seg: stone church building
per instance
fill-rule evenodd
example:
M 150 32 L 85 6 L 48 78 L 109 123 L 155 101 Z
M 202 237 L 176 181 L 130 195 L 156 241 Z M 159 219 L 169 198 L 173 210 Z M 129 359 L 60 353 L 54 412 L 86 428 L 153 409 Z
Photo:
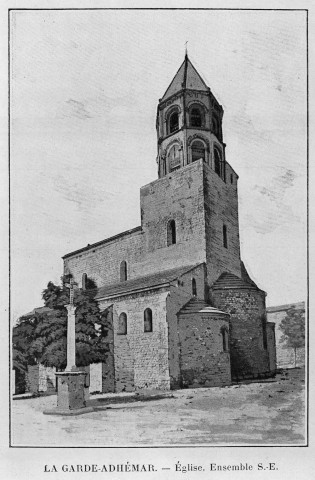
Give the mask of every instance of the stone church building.
M 140 189 L 141 225 L 117 235 L 67 254 L 63 257 L 65 274 L 71 274 L 80 287 L 87 276 L 96 282 L 98 289 L 96 297 L 102 310 L 106 311 L 112 326 L 109 357 L 97 370 L 102 391 L 120 392 L 144 388 L 168 389 L 186 387 L 229 385 L 232 380 L 265 377 L 273 374 L 276 368 L 274 323 L 267 322 L 265 300 L 266 294 L 251 280 L 241 259 L 238 214 L 238 175 L 226 160 L 222 127 L 223 109 L 186 55 L 184 61 L 158 104 L 156 120 L 158 179 Z

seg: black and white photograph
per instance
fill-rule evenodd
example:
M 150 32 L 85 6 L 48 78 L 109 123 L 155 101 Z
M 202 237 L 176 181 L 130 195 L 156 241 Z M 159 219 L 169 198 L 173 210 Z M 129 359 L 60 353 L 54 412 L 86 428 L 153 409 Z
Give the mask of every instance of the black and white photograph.
M 107 454 L 93 462 L 43 460 L 40 471 L 61 479 L 65 473 L 104 474 L 165 478 L 186 472 L 188 478 L 219 478 L 230 472 L 243 479 L 269 475 L 281 479 L 289 474 L 267 452 L 287 452 L 282 447 L 302 447 L 301 456 L 309 445 L 309 320 L 308 207 L 309 203 L 308 114 L 308 10 L 291 8 L 179 8 L 108 8 L 104 5 L 69 8 L 50 4 L 45 8 L 11 7 L 8 12 L 9 168 L 9 342 L 9 446 L 15 454 L 37 451 L 37 456 L 74 451 L 77 459 L 81 452 L 128 452 L 114 462 Z M 246 451 L 253 451 L 257 460 L 246 460 Z M 149 458 L 153 452 L 159 463 Z

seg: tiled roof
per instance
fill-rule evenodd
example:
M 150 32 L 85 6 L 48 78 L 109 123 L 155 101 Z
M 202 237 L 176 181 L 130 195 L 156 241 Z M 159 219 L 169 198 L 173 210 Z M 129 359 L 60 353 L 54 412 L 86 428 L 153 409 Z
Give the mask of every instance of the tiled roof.
M 53 310 L 53 309 L 43 306 L 45 307 L 39 307 L 35 308 L 30 312 L 24 315 L 23 316 L 23 317 L 27 317 L 34 316 L 36 314 L 42 314 L 46 313 L 47 314 L 54 311 Z
M 250 281 L 246 281 L 240 278 L 233 274 L 226 272 L 224 272 L 212 286 L 211 288 L 214 290 L 235 289 L 246 289 L 259 290 L 259 289 L 254 282 Z
M 162 101 L 168 98 L 184 88 L 202 91 L 209 91 L 207 86 L 199 74 L 186 55 L 184 61 L 175 75 L 171 83 L 162 98 Z
M 201 264 L 196 265 L 183 267 L 169 270 L 133 279 L 111 285 L 100 287 L 97 292 L 95 299 L 100 299 L 106 297 L 119 296 L 130 293 L 147 289 L 159 287 L 163 285 L 167 285 L 189 271 Z
M 179 312 L 181 315 L 184 314 L 190 315 L 194 313 L 201 313 L 227 315 L 228 317 L 228 314 L 213 307 L 208 304 L 203 300 L 196 297 L 190 300 Z

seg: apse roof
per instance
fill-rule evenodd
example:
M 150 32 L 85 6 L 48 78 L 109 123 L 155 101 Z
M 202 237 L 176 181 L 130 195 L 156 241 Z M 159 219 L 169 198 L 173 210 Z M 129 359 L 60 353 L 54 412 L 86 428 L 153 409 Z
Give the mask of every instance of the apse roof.
M 184 61 L 175 75 L 173 79 L 162 98 L 162 101 L 166 99 L 184 88 L 208 92 L 209 90 L 206 84 L 190 61 L 186 54 Z
M 194 313 L 213 314 L 228 315 L 227 313 L 217 309 L 213 307 L 208 304 L 203 300 L 196 297 L 193 297 L 179 312 L 181 315 L 184 314 L 190 315 Z
M 240 278 L 235 275 L 228 272 L 224 272 L 212 286 L 211 288 L 214 290 L 234 289 L 247 289 L 260 290 L 257 286 L 252 280 L 246 281 L 244 279 Z
M 107 297 L 119 296 L 144 290 L 168 285 L 171 281 L 175 280 L 185 273 L 202 264 L 195 265 L 177 268 L 141 277 L 129 280 L 111 285 L 100 287 L 97 292 L 95 299 L 99 299 Z

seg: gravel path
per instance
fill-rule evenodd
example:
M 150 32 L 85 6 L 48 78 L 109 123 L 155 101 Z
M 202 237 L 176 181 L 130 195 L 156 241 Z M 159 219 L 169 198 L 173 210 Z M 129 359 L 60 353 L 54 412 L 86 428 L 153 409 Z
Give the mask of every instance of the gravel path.
M 91 398 L 94 405 L 101 405 L 102 409 L 86 414 L 72 417 L 49 416 L 42 414 L 44 410 L 52 408 L 56 405 L 56 396 L 16 400 L 12 401 L 12 445 L 17 446 L 159 446 L 186 445 L 305 445 L 304 408 L 305 401 L 304 384 L 305 373 L 302 369 L 285 370 L 274 379 L 267 381 L 249 383 L 220 388 L 207 388 L 171 391 L 158 396 L 156 392 L 138 401 L 130 394 L 120 395 L 118 402 L 114 400 L 118 395 L 99 395 Z

